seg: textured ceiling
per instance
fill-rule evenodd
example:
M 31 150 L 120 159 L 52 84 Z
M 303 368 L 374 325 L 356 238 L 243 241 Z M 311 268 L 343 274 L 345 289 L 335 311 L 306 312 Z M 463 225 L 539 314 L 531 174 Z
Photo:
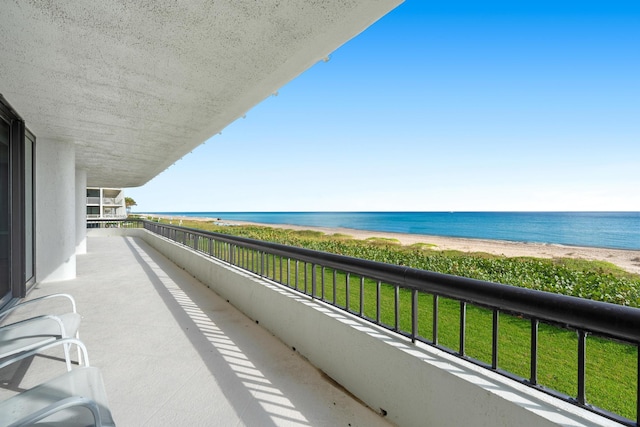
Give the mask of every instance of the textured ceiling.
M 142 185 L 292 79 L 366 28 L 403 0 L 193 0 L 189 1 L 171 0 L 7 0 L 2 3 L 0 17 L 0 91 L 24 119 L 40 144 L 55 141 L 73 142 L 76 146 L 77 168 L 87 169 L 89 186 L 130 187 Z

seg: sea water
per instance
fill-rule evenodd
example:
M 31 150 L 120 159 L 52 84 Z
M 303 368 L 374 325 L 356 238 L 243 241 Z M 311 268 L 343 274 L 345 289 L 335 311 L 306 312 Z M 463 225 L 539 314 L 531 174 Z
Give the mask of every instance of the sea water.
M 286 224 L 325 227 L 339 227 L 366 230 L 457 237 L 568 245 L 640 250 L 640 212 L 156 212 L 165 215 L 221 218 L 227 221 L 237 220 L 271 224 Z

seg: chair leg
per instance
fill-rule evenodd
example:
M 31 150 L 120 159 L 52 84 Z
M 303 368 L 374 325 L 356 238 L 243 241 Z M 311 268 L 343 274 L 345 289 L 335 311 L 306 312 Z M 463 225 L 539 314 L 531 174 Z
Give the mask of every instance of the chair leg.
M 67 367 L 67 371 L 71 371 L 72 369 L 71 365 L 70 352 L 70 344 L 66 343 L 64 344 L 63 345 L 64 352 L 66 367 Z
M 81 350 L 81 349 L 78 345 L 77 349 L 78 359 L 78 364 L 80 367 L 83 363 L 83 358 Z M 76 331 L 75 338 L 79 340 L 79 331 Z

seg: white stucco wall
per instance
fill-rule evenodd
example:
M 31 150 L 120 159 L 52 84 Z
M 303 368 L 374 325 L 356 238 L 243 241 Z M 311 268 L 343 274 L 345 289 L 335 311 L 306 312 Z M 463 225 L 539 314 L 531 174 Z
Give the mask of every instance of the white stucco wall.
M 380 414 L 384 410 L 389 421 L 402 426 L 456 426 L 465 425 L 481 427 L 508 426 L 620 426 L 614 422 L 530 388 L 421 343 L 413 344 L 407 339 L 356 317 L 273 283 L 191 251 L 184 247 L 141 229 L 113 229 L 109 230 L 95 230 L 96 235 L 133 235 L 141 237 L 160 252 L 194 276 L 305 357 L 312 363 Z
M 74 143 L 60 142 L 43 139 L 39 139 L 36 145 L 36 281 L 41 282 L 64 280 L 75 278 L 76 274 L 76 195 L 75 152 Z
M 76 229 L 75 233 L 76 247 L 76 255 L 86 254 L 87 250 L 86 241 L 86 232 L 87 228 L 86 223 L 86 193 L 87 171 L 82 169 L 77 169 L 75 173 L 75 194 L 76 198 L 75 203 L 75 217 Z

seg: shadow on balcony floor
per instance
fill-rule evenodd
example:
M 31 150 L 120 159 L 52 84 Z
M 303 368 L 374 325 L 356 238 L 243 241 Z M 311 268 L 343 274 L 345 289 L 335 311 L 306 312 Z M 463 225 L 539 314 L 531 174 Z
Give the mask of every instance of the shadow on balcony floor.
M 88 242 L 89 253 L 78 257 L 78 276 L 75 280 L 38 285 L 28 297 L 65 291 L 74 295 L 83 318 L 80 335 L 88 347 L 91 364 L 102 370 L 114 418 L 120 426 L 197 425 L 303 426 L 331 425 L 354 426 L 389 425 L 383 418 L 335 386 L 298 354 L 139 239 L 130 237 L 89 237 Z M 49 353 L 0 372 L 0 398 L 29 387 L 64 370 L 64 365 L 56 353 Z

